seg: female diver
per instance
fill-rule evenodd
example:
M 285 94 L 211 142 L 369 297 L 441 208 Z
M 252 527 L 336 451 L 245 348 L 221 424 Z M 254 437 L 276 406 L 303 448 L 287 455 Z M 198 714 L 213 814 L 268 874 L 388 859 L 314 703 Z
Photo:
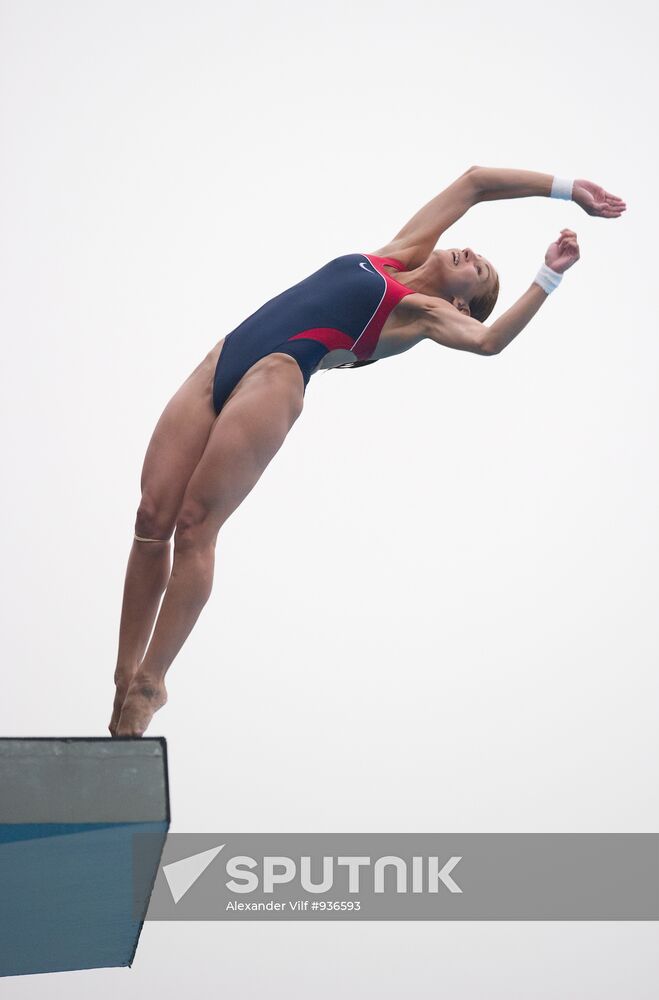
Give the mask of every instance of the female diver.
M 626 208 L 624 202 L 590 181 L 563 179 L 538 172 L 473 166 L 416 213 L 388 245 L 372 253 L 352 253 L 338 257 L 302 281 L 272 299 L 217 343 L 169 401 L 155 428 L 146 453 L 141 478 L 141 495 L 124 588 L 115 679 L 116 693 L 109 731 L 116 736 L 142 736 L 155 712 L 166 702 L 164 675 L 188 637 L 212 590 L 215 548 L 219 529 L 250 492 L 301 413 L 308 378 L 317 370 L 358 365 L 397 355 L 426 339 L 447 347 L 488 355 L 500 353 L 529 322 L 568 269 L 580 258 L 575 232 L 567 229 L 551 244 L 536 278 L 519 300 L 491 325 L 484 324 L 497 300 L 499 281 L 492 263 L 470 248 L 433 249 L 441 234 L 480 201 L 537 196 L 573 199 L 588 215 L 617 219 Z M 174 555 L 170 574 L 170 539 L 174 533 Z

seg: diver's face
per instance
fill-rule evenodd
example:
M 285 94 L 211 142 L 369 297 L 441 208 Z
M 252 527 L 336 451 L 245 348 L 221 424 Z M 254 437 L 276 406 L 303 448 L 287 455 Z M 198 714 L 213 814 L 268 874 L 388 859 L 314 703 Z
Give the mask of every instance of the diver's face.
M 442 264 L 442 281 L 445 291 L 468 302 L 473 298 L 483 296 L 492 285 L 495 275 L 495 270 L 490 262 L 471 248 L 454 248 L 438 251 Z

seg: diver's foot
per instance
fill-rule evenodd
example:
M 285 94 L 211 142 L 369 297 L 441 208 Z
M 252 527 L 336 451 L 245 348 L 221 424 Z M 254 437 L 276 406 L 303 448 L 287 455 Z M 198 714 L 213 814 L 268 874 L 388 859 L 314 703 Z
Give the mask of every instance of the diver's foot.
M 124 701 L 136 669 L 123 672 L 123 674 L 115 673 L 115 694 L 111 718 L 108 728 L 112 736 L 117 736 L 117 729 Z
M 167 698 L 167 692 L 163 681 L 154 679 L 144 674 L 138 669 L 131 682 L 122 705 L 121 712 L 115 735 L 138 737 L 143 735 L 156 711 L 165 705 Z

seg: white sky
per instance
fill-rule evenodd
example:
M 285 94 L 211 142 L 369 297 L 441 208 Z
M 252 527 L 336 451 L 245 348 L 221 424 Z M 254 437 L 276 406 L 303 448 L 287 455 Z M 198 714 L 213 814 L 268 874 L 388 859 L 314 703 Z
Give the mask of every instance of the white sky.
M 655 11 L 648 5 L 405 2 L 354 0 L 328 3 L 94 2 L 0 2 L 0 322 L 3 332 L 4 682 L 0 710 L 2 735 L 107 735 L 122 588 L 146 444 L 165 402 L 215 342 L 268 299 L 340 253 L 377 250 L 428 200 L 473 162 L 589 178 L 628 200 L 627 214 L 616 222 L 589 218 L 575 205 L 540 198 L 478 205 L 438 245 L 471 245 L 494 261 L 502 279 L 498 315 L 525 291 L 562 226 L 577 230 L 582 257 L 525 332 L 500 356 L 485 359 L 427 344 L 366 369 L 313 376 L 304 412 L 262 480 L 220 534 L 214 594 L 167 679 L 170 701 L 148 732 L 169 738 L 174 830 L 656 830 L 659 821 L 657 695 L 657 427 Z M 237 924 L 146 924 L 135 969 L 7 982 L 7 997 L 174 997 L 184 987 L 195 996 L 436 997 L 557 997 L 627 997 L 633 965 L 636 1000 L 654 995 L 659 963 L 651 924 Z

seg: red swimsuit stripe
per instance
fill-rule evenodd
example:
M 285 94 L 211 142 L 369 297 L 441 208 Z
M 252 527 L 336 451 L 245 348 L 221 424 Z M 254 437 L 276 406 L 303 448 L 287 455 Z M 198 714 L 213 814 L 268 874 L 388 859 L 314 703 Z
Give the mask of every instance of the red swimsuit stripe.
M 351 350 L 354 343 L 354 339 L 339 329 L 326 327 L 328 328 L 315 328 L 303 331 L 288 338 L 288 341 L 299 339 L 310 339 L 322 343 L 328 350 L 342 349 Z
M 381 331 L 387 318 L 393 309 L 405 295 L 413 293 L 413 289 L 407 288 L 382 269 L 382 265 L 388 264 L 397 267 L 399 271 L 403 269 L 401 262 L 393 259 L 365 255 L 375 268 L 385 279 L 385 289 L 381 300 L 373 315 L 363 331 L 352 346 L 352 350 L 358 360 L 367 360 L 371 356 L 377 345 Z
M 339 329 L 326 327 L 305 330 L 292 336 L 288 340 L 305 339 L 313 339 L 323 344 L 329 350 L 342 349 L 352 351 L 359 360 L 367 360 L 376 348 L 381 331 L 388 316 L 401 299 L 414 291 L 401 283 L 383 270 L 383 265 L 391 265 L 403 271 L 403 264 L 395 259 L 362 254 L 385 280 L 385 285 L 381 299 L 373 314 L 356 340 Z

